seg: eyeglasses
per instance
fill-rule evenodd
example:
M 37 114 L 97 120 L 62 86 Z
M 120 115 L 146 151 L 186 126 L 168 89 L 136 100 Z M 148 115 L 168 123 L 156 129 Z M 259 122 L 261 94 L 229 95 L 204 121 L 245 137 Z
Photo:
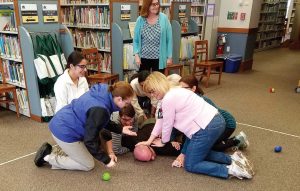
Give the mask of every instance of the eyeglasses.
M 86 69 L 88 67 L 85 65 L 75 65 L 82 69 Z
M 154 6 L 159 6 L 160 5 L 157 1 L 157 3 L 152 3 L 151 6 L 156 7 Z

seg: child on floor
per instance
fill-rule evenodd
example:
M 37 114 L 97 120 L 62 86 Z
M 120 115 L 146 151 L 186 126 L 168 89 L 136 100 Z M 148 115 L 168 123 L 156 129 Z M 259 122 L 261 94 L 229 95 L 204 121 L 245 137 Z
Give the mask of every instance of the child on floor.
M 169 141 L 173 127 L 182 132 L 190 139 L 190 143 L 187 146 L 184 168 L 189 172 L 203 174 L 216 177 L 227 178 L 231 175 L 241 179 L 244 178 L 252 179 L 252 176 L 248 161 L 245 157 L 240 155 L 237 161 L 233 160 L 229 155 L 221 152 L 212 151 L 213 145 L 223 132 L 225 128 L 225 121 L 216 108 L 204 101 L 204 99 L 198 96 L 191 91 L 183 88 L 172 88 L 166 77 L 162 74 L 158 72 L 154 72 L 148 76 L 148 77 L 144 83 L 144 90 L 162 102 L 161 117 L 157 120 L 154 128 L 148 140 L 137 144 L 138 145 L 154 145 L 158 147 L 162 147 Z M 157 137 L 161 135 L 161 139 Z

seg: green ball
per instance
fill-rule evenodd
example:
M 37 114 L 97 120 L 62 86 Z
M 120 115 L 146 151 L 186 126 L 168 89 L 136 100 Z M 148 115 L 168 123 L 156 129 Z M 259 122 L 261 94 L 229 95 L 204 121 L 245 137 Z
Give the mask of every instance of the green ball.
M 102 180 L 107 181 L 109 181 L 111 177 L 109 172 L 104 172 L 102 176 Z

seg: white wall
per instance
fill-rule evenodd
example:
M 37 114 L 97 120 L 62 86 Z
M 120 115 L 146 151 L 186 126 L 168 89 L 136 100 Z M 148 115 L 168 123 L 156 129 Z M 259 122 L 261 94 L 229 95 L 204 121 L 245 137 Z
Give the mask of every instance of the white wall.
M 260 0 L 221 0 L 221 5 L 219 21 L 219 27 L 224 28 L 249 28 L 251 13 L 253 2 L 254 1 L 262 1 Z M 228 11 L 229 12 L 238 12 L 238 16 L 237 20 L 227 20 Z M 244 21 L 241 21 L 240 18 L 240 14 L 242 13 L 246 13 L 246 16 Z

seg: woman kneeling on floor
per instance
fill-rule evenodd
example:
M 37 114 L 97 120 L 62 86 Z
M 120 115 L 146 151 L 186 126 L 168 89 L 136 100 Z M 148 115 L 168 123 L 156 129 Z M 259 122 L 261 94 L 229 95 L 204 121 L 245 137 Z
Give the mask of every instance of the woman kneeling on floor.
M 171 88 L 166 77 L 162 74 L 158 72 L 153 72 L 146 80 L 143 89 L 162 102 L 161 119 L 157 121 L 151 135 L 148 140 L 137 144 L 138 145 L 149 145 L 153 144 L 159 147 L 164 146 L 170 139 L 171 132 L 173 127 L 184 133 L 190 140 L 186 152 L 184 168 L 189 172 L 224 178 L 228 178 L 230 176 L 234 176 L 240 178 L 246 178 L 251 179 L 253 175 L 250 172 L 246 165 L 244 165 L 238 161 L 233 161 L 229 155 L 221 152 L 212 151 L 213 145 L 223 132 L 225 128 L 225 122 L 222 116 L 219 114 L 217 109 L 206 102 L 200 97 L 191 91 L 184 88 Z M 160 134 L 162 138 L 157 138 Z
M 49 124 L 49 128 L 55 141 L 66 155 L 67 156 L 52 151 L 52 146 L 48 143 L 44 143 L 37 152 L 34 161 L 36 166 L 40 167 L 48 162 L 52 167 L 52 169 L 58 169 L 79 170 L 88 171 L 94 168 L 95 165 L 93 157 L 105 164 L 108 167 L 114 167 L 117 161 L 117 158 L 113 152 L 108 155 L 101 150 L 100 146 L 99 131 L 109 128 L 110 116 L 112 112 L 117 111 L 130 103 L 134 93 L 132 87 L 128 83 L 120 81 L 110 86 L 103 84 L 95 84 L 90 90 L 80 97 L 58 111 Z M 116 132 L 136 136 L 135 132 L 130 131 L 131 126 L 127 126 L 122 129 L 110 128 Z M 112 145 L 110 144 L 110 149 L 112 152 Z

